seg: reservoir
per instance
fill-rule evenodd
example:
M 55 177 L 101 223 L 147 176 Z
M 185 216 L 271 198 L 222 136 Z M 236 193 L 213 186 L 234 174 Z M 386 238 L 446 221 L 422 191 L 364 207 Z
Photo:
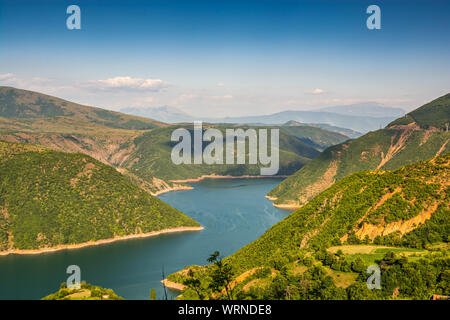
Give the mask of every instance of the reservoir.
M 160 195 L 159 198 L 190 216 L 200 223 L 206 229 L 196 232 L 187 232 L 161 235 L 153 237 L 124 240 L 102 245 L 33 255 L 16 255 L 0 256 L 0 299 L 39 299 L 58 290 L 61 283 L 67 280 L 66 268 L 70 265 L 78 265 L 81 269 L 81 279 L 89 283 L 112 289 L 119 295 L 127 299 L 149 299 L 150 289 L 155 287 L 158 299 L 164 298 L 161 282 L 163 269 L 166 276 L 186 266 L 195 264 L 204 265 L 210 254 L 217 250 L 224 256 L 231 254 L 260 236 L 271 226 L 287 216 L 289 212 L 275 208 L 265 196 L 271 189 L 281 182 L 282 178 L 259 178 L 257 179 L 208 179 L 192 184 L 193 190 L 173 192 Z M 178 292 L 168 291 L 171 300 Z

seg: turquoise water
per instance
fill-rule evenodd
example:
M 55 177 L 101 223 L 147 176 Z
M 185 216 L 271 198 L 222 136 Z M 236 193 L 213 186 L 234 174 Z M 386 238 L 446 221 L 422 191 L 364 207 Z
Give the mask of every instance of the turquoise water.
M 155 237 L 126 240 L 103 245 L 36 255 L 12 255 L 0 257 L 0 299 L 38 299 L 58 290 L 60 283 L 67 280 L 66 267 L 73 264 L 81 267 L 81 279 L 93 284 L 113 289 L 119 295 L 128 299 L 148 299 L 150 289 L 155 287 L 159 299 L 163 298 L 163 292 L 160 282 L 162 278 L 162 268 L 168 274 L 192 264 L 205 264 L 207 258 L 213 251 L 218 250 L 224 255 L 228 255 L 254 240 L 272 225 L 287 216 L 288 212 L 275 208 L 264 195 L 282 180 L 274 177 L 265 179 L 231 179 L 205 180 L 195 184 L 193 190 L 167 193 L 158 197 L 197 220 L 205 229 L 201 231 L 161 235 Z M 177 292 L 169 292 L 169 297 L 174 297 Z

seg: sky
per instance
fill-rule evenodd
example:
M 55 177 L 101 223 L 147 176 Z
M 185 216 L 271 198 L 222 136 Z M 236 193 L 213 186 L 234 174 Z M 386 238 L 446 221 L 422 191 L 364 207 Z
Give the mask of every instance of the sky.
M 366 1 L 362 0 L 342 1 L 260 1 L 256 0 L 196 1 L 184 0 L 78 1 L 0 0 L 0 85 L 11 86 L 50 94 L 79 103 L 115 110 L 130 107 L 149 107 L 172 106 L 192 115 L 209 117 L 236 116 L 273 113 L 285 110 L 313 110 L 323 107 L 371 101 L 409 111 L 450 91 L 450 1 Z M 66 25 L 67 6 L 77 4 L 81 11 L 81 29 L 69 30 Z M 381 29 L 369 30 L 366 25 L 368 5 L 379 5 L 381 12 Z

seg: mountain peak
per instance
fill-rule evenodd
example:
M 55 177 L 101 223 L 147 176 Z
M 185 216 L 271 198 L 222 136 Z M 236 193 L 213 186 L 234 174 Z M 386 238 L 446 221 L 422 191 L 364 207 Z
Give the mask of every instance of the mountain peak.
M 136 117 L 109 110 L 79 104 L 55 97 L 37 92 L 9 87 L 0 87 L 0 117 L 28 119 L 65 117 L 75 121 L 88 121 L 95 124 L 99 124 L 107 127 L 138 130 L 149 129 L 164 125 L 154 120 Z
M 450 93 L 448 93 L 410 112 L 404 116 L 390 123 L 387 127 L 391 127 L 397 125 L 407 125 L 412 123 L 416 123 L 420 127 L 425 129 L 432 128 L 444 129 L 448 131 L 450 124 Z
M 289 120 L 291 121 L 287 121 L 284 125 L 285 126 L 300 126 L 305 125 L 300 122 L 293 120 Z

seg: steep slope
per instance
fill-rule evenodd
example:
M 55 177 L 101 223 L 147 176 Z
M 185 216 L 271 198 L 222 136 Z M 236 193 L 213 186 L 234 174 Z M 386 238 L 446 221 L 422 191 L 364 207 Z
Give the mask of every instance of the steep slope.
M 297 172 L 268 193 L 268 197 L 275 200 L 274 204 L 293 207 L 298 207 L 303 205 L 316 195 L 330 186 L 335 182 L 351 174 L 362 170 L 385 169 L 392 169 L 450 151 L 450 133 L 447 128 L 450 121 L 450 93 L 421 107 L 401 118 L 393 122 L 383 129 L 369 133 L 359 138 L 329 148 Z
M 86 155 L 78 153 L 69 154 L 40 147 L 0 141 L 0 252 L 33 249 L 51 248 L 134 235 L 138 236 L 150 232 L 179 227 L 199 227 L 197 222 L 139 188 L 115 169 L 100 162 Z
M 425 105 L 392 122 L 389 126 L 390 127 L 397 125 L 408 125 L 414 123 L 418 124 L 421 128 L 430 129 L 434 128 L 441 129 L 446 129 L 448 132 L 449 125 L 450 111 L 449 107 L 450 103 L 450 93 L 436 99 Z
M 245 270 L 262 265 L 272 256 L 278 252 L 286 254 L 293 253 L 303 248 L 316 250 L 352 241 L 361 241 L 417 247 L 422 247 L 432 243 L 449 241 L 450 219 L 450 153 L 390 171 L 375 170 L 359 172 L 342 179 L 315 197 L 306 205 L 272 227 L 261 237 L 228 258 L 240 270 Z
M 377 170 L 359 172 L 344 178 L 315 197 L 307 204 L 270 228 L 258 239 L 221 261 L 220 266 L 227 266 L 220 271 L 217 263 L 204 266 L 190 266 L 168 276 L 171 286 L 183 284 L 181 299 L 196 299 L 204 297 L 225 299 L 227 289 L 236 299 L 327 299 L 429 299 L 433 296 L 444 297 L 449 295 L 448 282 L 450 225 L 450 153 L 390 171 Z M 366 272 L 368 266 L 375 264 L 381 268 L 381 290 L 368 290 L 366 282 L 369 276 Z M 223 285 L 214 290 L 211 286 L 212 280 L 219 273 L 224 275 L 223 269 L 232 270 L 226 273 L 232 280 L 225 289 Z
M 281 131 L 289 135 L 293 136 L 310 145 L 321 151 L 326 148 L 333 145 L 349 140 L 349 137 L 343 134 L 335 132 L 331 132 L 326 130 L 319 127 L 315 127 L 303 124 L 293 124 L 296 122 L 292 121 L 284 125 L 279 127 Z
M 51 96 L 36 92 L 8 87 L 0 87 L 0 117 L 9 118 L 29 119 L 44 118 L 66 117 L 74 119 L 88 121 L 92 123 L 99 124 L 107 127 L 139 130 L 155 128 L 164 125 L 163 123 L 150 119 L 129 115 L 94 107 L 85 106 Z

